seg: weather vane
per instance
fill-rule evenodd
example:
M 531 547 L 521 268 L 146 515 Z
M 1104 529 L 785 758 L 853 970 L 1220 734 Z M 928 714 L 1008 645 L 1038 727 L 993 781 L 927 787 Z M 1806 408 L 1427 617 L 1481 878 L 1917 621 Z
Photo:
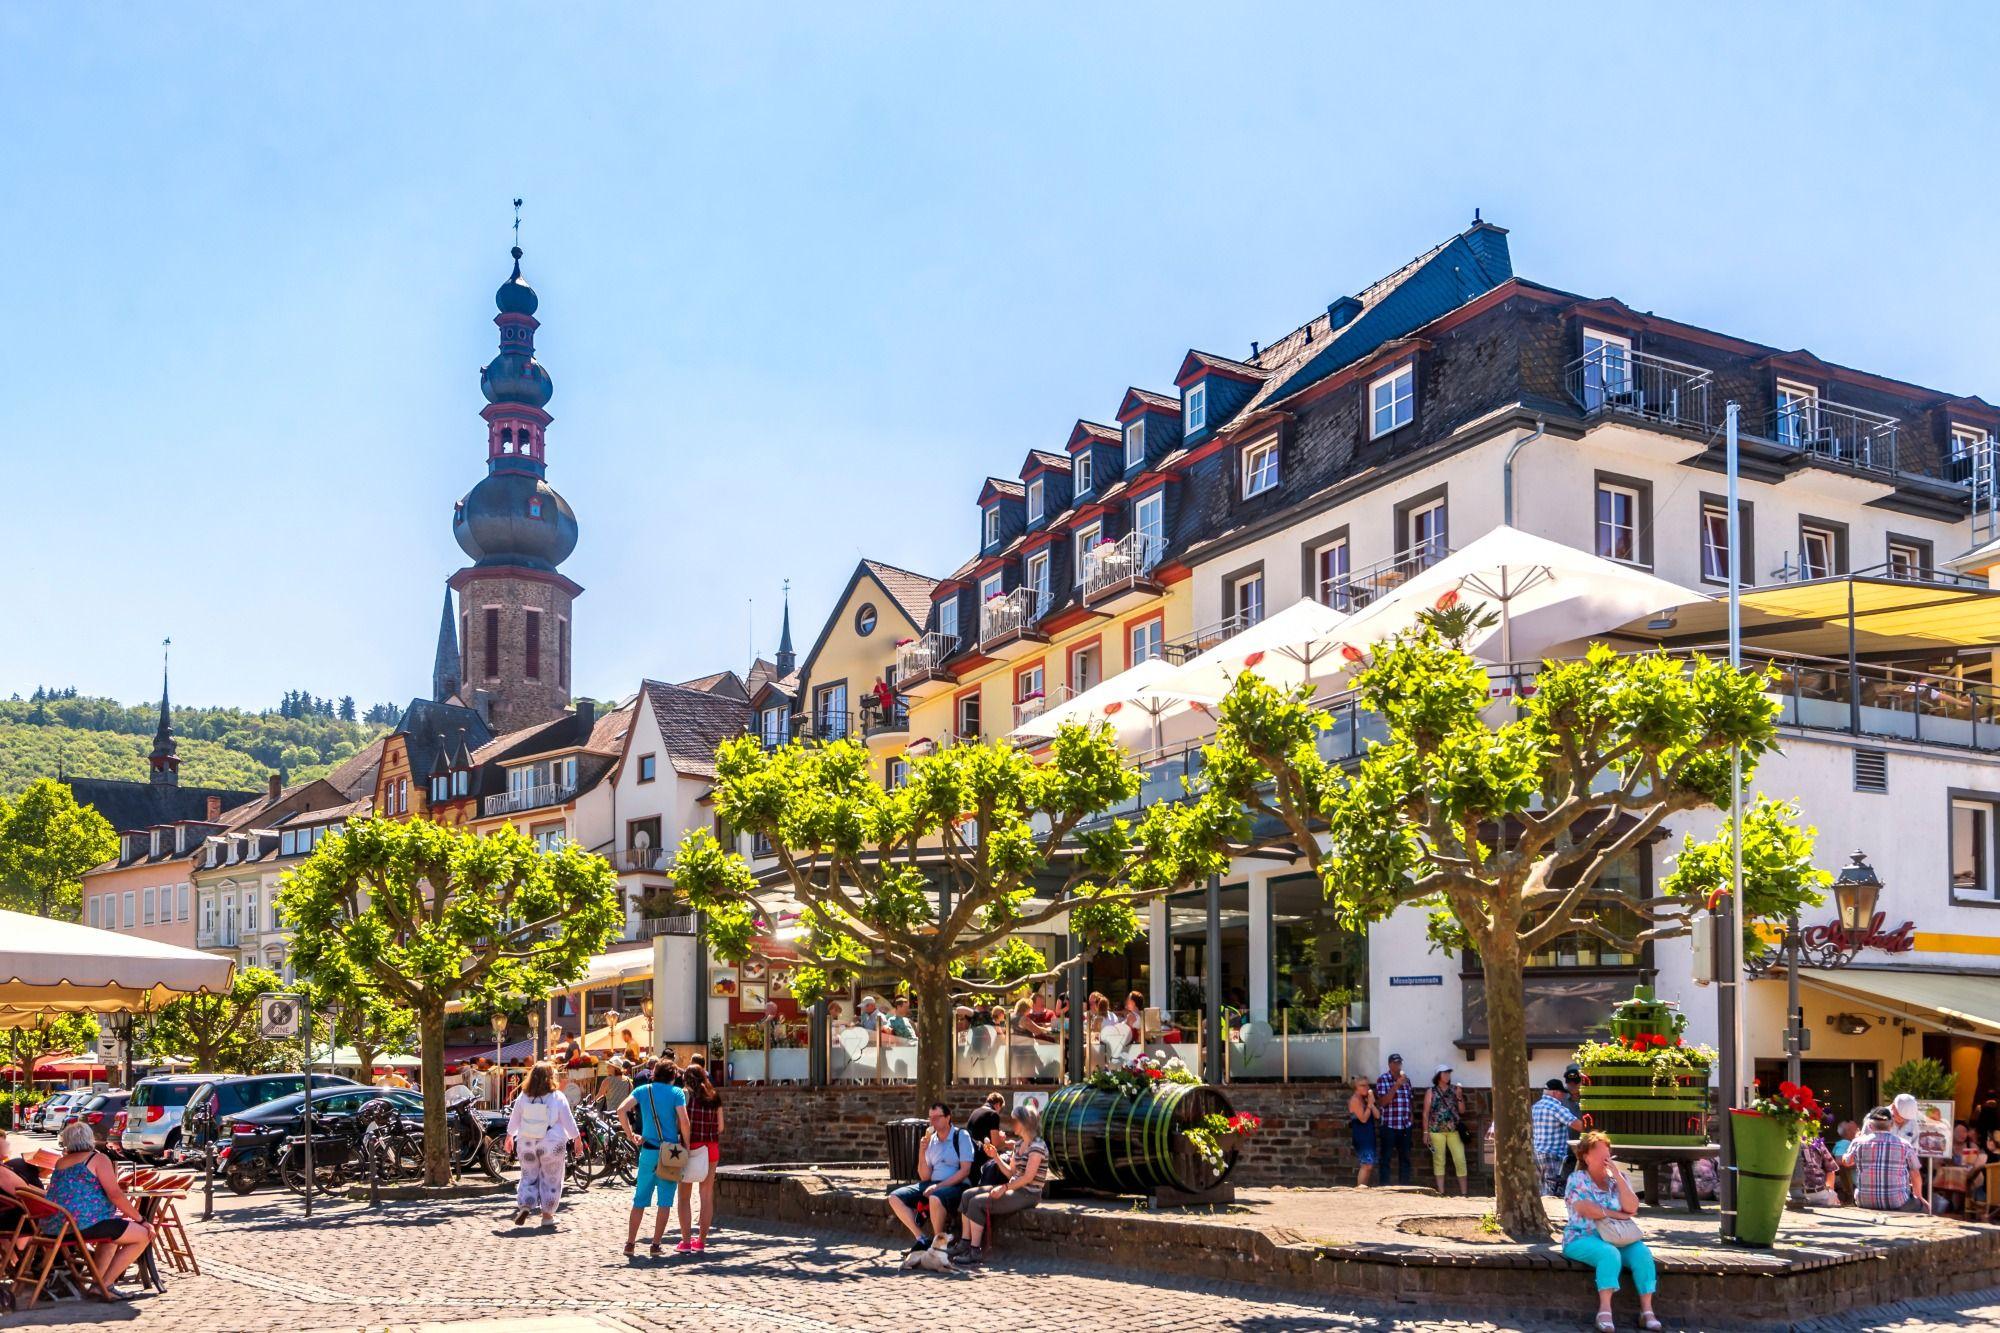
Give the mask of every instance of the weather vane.
M 514 217 L 513 221 L 514 247 L 519 249 L 519 236 L 521 221 L 521 211 L 524 200 L 520 197 L 513 198 Z

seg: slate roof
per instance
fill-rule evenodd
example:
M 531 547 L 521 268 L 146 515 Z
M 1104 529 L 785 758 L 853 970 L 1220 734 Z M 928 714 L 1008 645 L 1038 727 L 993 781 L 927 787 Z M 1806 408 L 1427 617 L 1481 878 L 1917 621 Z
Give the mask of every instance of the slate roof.
M 1181 407 L 1180 400 L 1176 397 L 1134 386 L 1128 388 L 1125 401 L 1130 402 L 1134 400 L 1146 408 L 1179 413 Z
M 932 593 L 938 581 L 934 578 L 865 558 L 861 563 L 884 588 L 902 611 L 920 628 L 930 611 Z M 1067 467 L 1069 462 L 1065 458 L 1062 463 Z
M 372 740 L 354 755 L 335 767 L 324 779 L 349 796 L 357 799 L 373 793 L 380 766 L 387 733 Z
M 159 824 L 206 820 L 209 796 L 220 797 L 225 812 L 266 795 L 262 792 L 160 784 L 144 780 L 97 778 L 66 779 L 75 801 L 92 807 L 119 832 L 143 830 Z
M 672 766 L 683 775 L 715 778 L 714 751 L 723 741 L 745 733 L 751 720 L 748 703 L 649 679 L 642 684 L 641 695 L 653 712 Z
M 1072 459 L 1066 454 L 1058 454 L 1038 449 L 1031 449 L 1024 469 L 1038 463 L 1052 470 L 1067 473 L 1072 470 Z
M 989 476 L 986 480 L 984 489 L 1005 496 L 1017 498 L 1025 498 L 1025 487 L 1020 481 Z
M 1191 362 L 1206 369 L 1258 379 L 1266 379 L 1271 372 L 1259 365 L 1235 360 L 1199 350 L 1190 350 L 1184 363 Z
M 465 742 L 477 748 L 494 739 L 490 727 L 476 709 L 424 699 L 416 699 L 411 702 L 396 730 L 405 735 L 410 773 L 420 781 L 435 772 L 440 749 L 457 747 L 461 729 L 465 734 Z
M 1119 444 L 1122 440 L 1122 434 L 1116 427 L 1080 418 L 1073 428 L 1069 441 L 1070 447 L 1075 447 L 1081 439 L 1088 439 L 1105 444 Z
M 681 688 L 739 698 L 747 701 L 755 686 L 741 678 L 732 670 L 725 670 L 676 684 Z M 757 666 L 764 666 L 775 674 L 775 664 L 760 657 L 751 669 L 752 682 L 756 680 Z

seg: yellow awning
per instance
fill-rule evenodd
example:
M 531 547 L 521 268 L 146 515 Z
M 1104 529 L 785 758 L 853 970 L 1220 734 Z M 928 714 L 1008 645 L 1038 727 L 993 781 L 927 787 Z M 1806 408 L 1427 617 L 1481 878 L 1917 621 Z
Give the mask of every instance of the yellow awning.
M 1976 1034 L 1990 1038 L 2000 1037 L 2000 977 L 1885 968 L 1877 970 L 1844 969 L 1828 972 L 1804 968 L 1800 974 L 1800 984 L 1870 1009 L 1884 1010 L 1942 1030 Z
M 1856 651 L 1860 654 L 1929 652 L 2000 644 L 2000 589 L 1969 583 L 1918 582 L 1869 577 L 1842 577 L 1746 589 L 1741 596 L 1743 636 L 1746 648 L 1833 657 L 1847 656 L 1851 592 Z M 1677 608 L 1671 629 L 1653 630 L 1646 619 L 1632 622 L 1620 629 L 1619 635 L 1658 640 L 1670 646 L 1716 643 L 1726 638 L 1728 610 L 1724 600 L 1707 600 Z

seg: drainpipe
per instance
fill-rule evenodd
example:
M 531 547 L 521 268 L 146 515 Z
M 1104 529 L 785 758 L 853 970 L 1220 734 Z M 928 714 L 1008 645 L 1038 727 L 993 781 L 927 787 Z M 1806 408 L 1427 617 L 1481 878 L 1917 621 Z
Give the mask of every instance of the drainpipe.
M 1532 433 L 1518 440 L 1509 448 L 1503 463 L 1503 523 L 1509 526 L 1514 525 L 1514 465 L 1516 455 L 1527 445 L 1542 437 L 1545 433 L 1545 421 L 1537 417 L 1535 428 Z

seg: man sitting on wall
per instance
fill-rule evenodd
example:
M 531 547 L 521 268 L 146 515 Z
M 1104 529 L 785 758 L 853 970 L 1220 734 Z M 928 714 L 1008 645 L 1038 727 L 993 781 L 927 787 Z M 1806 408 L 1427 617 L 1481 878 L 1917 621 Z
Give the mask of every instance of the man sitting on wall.
M 1921 1158 L 1907 1140 L 1896 1132 L 1893 1117 L 1888 1108 L 1877 1108 L 1868 1115 L 1863 1133 L 1850 1150 L 1847 1158 L 1854 1163 L 1856 1206 L 1879 1211 L 1929 1212 L 1929 1206 L 1922 1194 Z
M 929 1107 L 929 1127 L 920 1144 L 917 1164 L 918 1180 L 889 1192 L 890 1210 L 914 1237 L 904 1267 L 915 1267 L 928 1250 L 936 1250 L 939 1258 L 930 1265 L 948 1271 L 948 1224 L 969 1184 L 975 1160 L 974 1144 L 966 1129 L 952 1125 L 949 1107 L 941 1101 Z M 930 1234 L 926 1236 L 924 1225 L 926 1214 L 930 1223 Z

